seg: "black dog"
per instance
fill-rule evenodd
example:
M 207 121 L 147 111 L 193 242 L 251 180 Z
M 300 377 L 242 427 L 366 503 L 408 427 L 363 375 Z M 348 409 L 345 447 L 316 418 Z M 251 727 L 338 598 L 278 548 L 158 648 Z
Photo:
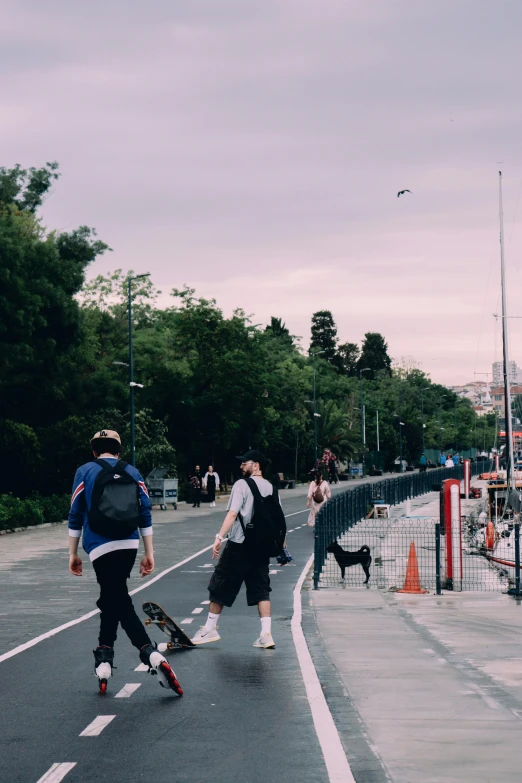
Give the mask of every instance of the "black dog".
M 353 552 L 345 550 L 336 541 L 327 546 L 327 551 L 333 554 L 341 570 L 341 574 L 343 581 L 345 578 L 345 568 L 359 564 L 361 565 L 365 573 L 366 577 L 364 584 L 367 584 L 370 578 L 370 566 L 372 559 L 370 552 L 370 548 L 366 545 L 362 546 L 358 551 Z

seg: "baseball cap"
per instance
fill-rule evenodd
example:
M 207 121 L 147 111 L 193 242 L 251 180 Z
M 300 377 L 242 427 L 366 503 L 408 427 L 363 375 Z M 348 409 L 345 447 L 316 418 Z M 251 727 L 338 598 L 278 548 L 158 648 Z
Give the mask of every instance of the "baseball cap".
M 261 465 L 266 464 L 266 458 L 263 453 L 258 450 L 249 450 L 244 455 L 236 457 L 242 462 L 246 462 L 250 461 L 257 462 Z
M 106 429 L 102 429 L 94 435 L 90 442 L 92 446 L 94 441 L 101 439 L 111 439 L 117 441 L 121 446 L 121 440 L 119 434 L 115 431 Z

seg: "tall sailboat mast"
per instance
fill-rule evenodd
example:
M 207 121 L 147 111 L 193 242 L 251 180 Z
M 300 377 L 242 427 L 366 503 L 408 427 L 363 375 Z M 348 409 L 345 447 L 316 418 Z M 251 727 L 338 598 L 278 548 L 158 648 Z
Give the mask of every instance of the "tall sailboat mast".
M 514 476 L 513 435 L 512 428 L 511 395 L 509 381 L 509 356 L 506 289 L 504 247 L 503 211 L 502 192 L 502 172 L 499 170 L 499 207 L 500 229 L 501 273 L 502 311 L 503 360 L 504 390 L 505 388 L 505 422 L 506 444 L 507 476 L 507 496 L 508 498 L 511 487 L 511 481 Z

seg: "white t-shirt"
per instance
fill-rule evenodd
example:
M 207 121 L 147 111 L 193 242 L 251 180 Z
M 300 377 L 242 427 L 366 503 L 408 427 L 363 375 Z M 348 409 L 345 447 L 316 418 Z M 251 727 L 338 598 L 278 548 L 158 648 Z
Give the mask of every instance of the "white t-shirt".
M 240 479 L 233 485 L 228 505 L 227 510 L 232 510 L 241 515 L 245 527 L 250 522 L 253 514 L 254 504 L 254 497 L 247 483 L 244 479 Z M 242 543 L 245 538 L 241 523 L 237 517 L 230 531 L 228 537 L 229 540 L 235 543 Z M 272 484 L 265 479 L 259 476 L 252 477 L 256 483 L 262 496 L 266 497 L 272 494 L 273 490 Z

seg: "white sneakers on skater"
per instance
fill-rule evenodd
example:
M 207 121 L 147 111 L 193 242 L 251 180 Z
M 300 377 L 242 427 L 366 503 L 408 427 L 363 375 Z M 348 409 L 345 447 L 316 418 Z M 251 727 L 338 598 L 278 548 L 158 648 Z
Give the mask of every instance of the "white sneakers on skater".
M 217 627 L 208 629 L 203 624 L 192 640 L 193 644 L 207 644 L 210 642 L 219 642 L 221 636 L 219 635 Z
M 200 628 L 192 639 L 192 642 L 197 645 L 202 644 L 219 641 L 221 637 L 218 632 L 218 628 L 217 626 L 212 629 L 208 629 L 204 626 L 200 627 Z
M 275 643 L 272 636 L 270 632 L 266 632 L 261 634 L 259 638 L 254 642 L 253 646 L 258 648 L 262 648 L 266 649 L 275 648 Z
M 109 662 L 101 662 L 95 669 L 95 673 L 99 680 L 108 680 L 112 675 L 112 668 Z

